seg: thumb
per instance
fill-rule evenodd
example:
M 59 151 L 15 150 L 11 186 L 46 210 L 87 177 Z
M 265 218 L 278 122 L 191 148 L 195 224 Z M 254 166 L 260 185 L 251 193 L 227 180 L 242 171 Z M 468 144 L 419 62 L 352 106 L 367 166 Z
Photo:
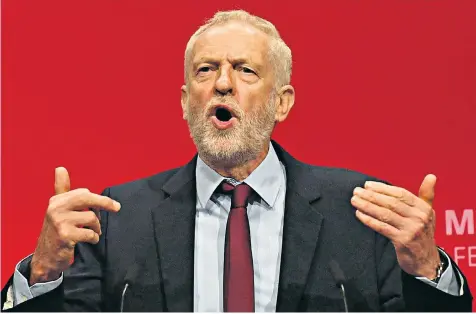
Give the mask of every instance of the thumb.
M 435 187 L 437 179 L 435 175 L 431 174 L 427 174 L 429 175 L 426 175 L 420 187 L 419 192 L 419 198 L 423 199 L 425 201 L 432 206 L 435 195 Z
M 55 184 L 54 186 L 56 195 L 70 191 L 70 180 L 68 172 L 65 167 L 59 167 L 55 169 Z

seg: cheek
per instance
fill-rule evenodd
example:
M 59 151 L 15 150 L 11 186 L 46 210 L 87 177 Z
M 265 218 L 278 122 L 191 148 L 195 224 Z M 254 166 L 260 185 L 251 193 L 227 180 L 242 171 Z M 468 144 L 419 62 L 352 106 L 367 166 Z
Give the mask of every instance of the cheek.
M 262 110 L 268 104 L 269 96 L 272 90 L 270 87 L 262 83 L 250 84 L 243 82 L 238 82 L 235 97 L 239 103 L 242 109 L 246 112 L 254 112 Z
M 205 106 L 210 100 L 213 96 L 213 89 L 212 89 L 208 87 L 204 85 L 206 84 L 192 84 L 190 88 L 189 99 L 190 105 L 195 106 Z
M 239 101 L 240 107 L 246 112 L 259 112 L 263 110 L 267 104 L 267 98 L 260 94 L 254 93 L 242 93 L 239 95 L 237 95 L 237 101 Z

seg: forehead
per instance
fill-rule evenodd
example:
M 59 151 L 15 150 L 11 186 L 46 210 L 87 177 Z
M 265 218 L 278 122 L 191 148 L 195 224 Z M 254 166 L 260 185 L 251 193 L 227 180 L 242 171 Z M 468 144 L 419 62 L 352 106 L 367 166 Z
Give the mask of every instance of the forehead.
M 269 41 L 268 35 L 253 26 L 240 22 L 233 21 L 223 25 L 213 26 L 198 36 L 193 48 L 193 62 L 200 62 L 200 60 L 210 58 L 222 60 L 223 59 L 232 59 L 236 58 L 243 59 L 247 59 L 253 62 L 263 65 L 268 61 Z

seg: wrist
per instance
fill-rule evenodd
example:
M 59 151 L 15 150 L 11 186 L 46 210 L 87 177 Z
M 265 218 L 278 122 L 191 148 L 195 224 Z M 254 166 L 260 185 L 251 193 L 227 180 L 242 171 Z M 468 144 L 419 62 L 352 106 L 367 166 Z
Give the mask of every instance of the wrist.
M 441 271 L 439 274 L 440 268 L 439 270 L 442 259 L 442 257 L 438 249 L 435 245 L 434 249 L 428 259 L 428 261 L 425 266 L 424 270 L 421 274 L 421 276 L 433 281 L 441 275 Z
M 432 281 L 438 276 L 437 268 L 438 268 L 437 263 L 434 267 L 426 269 L 426 270 L 419 273 L 420 274 L 415 277 L 423 277 L 428 279 Z
M 446 258 L 439 250 L 439 262 L 435 270 L 436 272 L 436 274 L 435 276 L 436 277 L 429 279 L 435 283 L 438 283 L 443 273 L 446 269 L 448 267 L 448 263 Z
M 29 285 L 31 286 L 37 283 L 41 283 L 46 282 L 57 280 L 61 276 L 61 272 L 60 272 L 53 270 L 49 267 L 47 267 L 38 262 L 33 259 L 32 260 L 29 269 L 29 276 L 25 278 L 29 278 Z
M 428 267 L 421 271 L 419 276 L 417 277 L 424 277 L 432 281 L 437 282 L 441 276 L 446 267 L 446 263 L 444 263 L 442 258 L 438 257 L 439 258 L 435 260 L 429 263 L 428 262 Z

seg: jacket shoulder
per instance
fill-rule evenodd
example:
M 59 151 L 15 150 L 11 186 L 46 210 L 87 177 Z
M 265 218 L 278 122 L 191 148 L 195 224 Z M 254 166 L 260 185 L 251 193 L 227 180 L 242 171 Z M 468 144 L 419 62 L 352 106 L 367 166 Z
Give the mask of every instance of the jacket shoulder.
M 114 196 L 122 196 L 133 195 L 145 190 L 145 189 L 159 192 L 164 184 L 180 169 L 180 167 L 160 172 L 155 174 L 147 177 L 141 178 L 135 180 L 120 184 L 108 187 L 104 190 L 103 194 L 111 196 L 114 198 Z
M 307 164 L 303 164 L 303 167 L 305 167 L 307 172 L 316 180 L 321 182 L 323 188 L 335 191 L 347 190 L 348 189 L 353 189 L 358 186 L 363 186 L 366 181 L 376 181 L 383 182 L 388 184 L 388 182 L 382 180 L 376 177 L 357 171 L 345 168 L 333 167 L 319 166 Z

